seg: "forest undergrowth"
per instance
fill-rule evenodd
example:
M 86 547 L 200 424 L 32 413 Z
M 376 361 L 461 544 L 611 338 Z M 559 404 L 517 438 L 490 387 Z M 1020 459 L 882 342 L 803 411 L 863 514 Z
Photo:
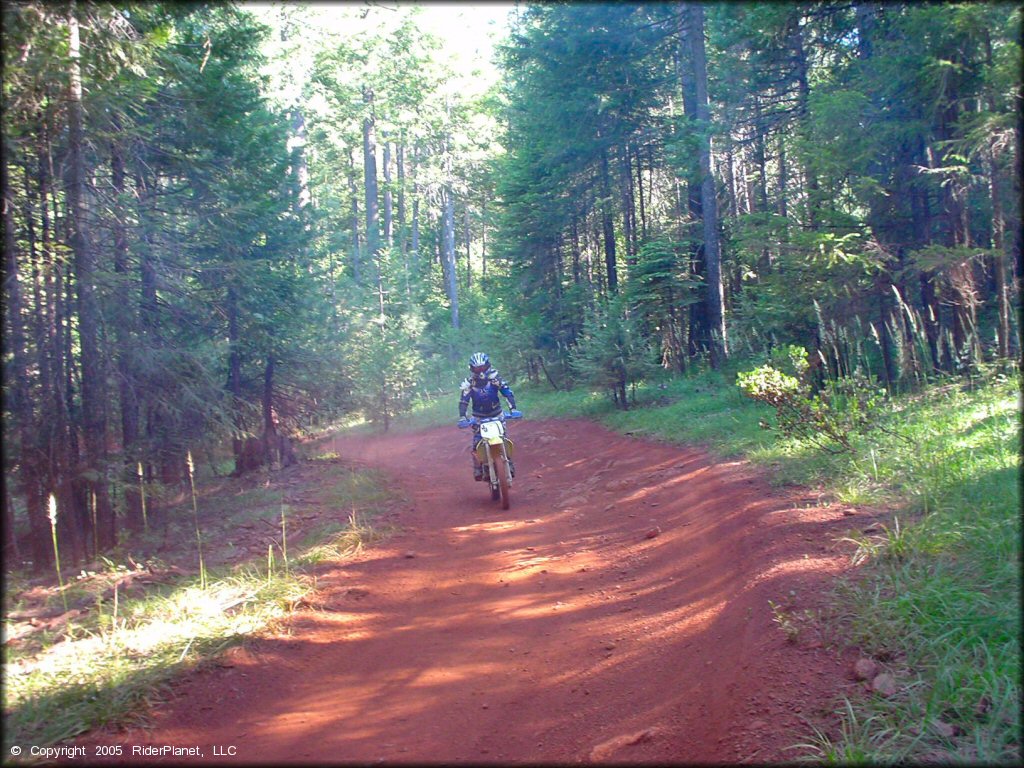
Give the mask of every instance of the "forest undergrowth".
M 199 541 L 192 523 L 191 498 L 176 499 L 153 515 L 149 530 L 122 542 L 117 549 L 74 574 L 66 573 L 59 588 L 52 576 L 35 577 L 19 572 L 6 573 L 4 640 L 4 755 L 15 745 L 52 746 L 96 728 L 146 724 L 151 705 L 167 695 L 169 683 L 186 671 L 211 662 L 231 648 L 263 634 L 286 630 L 282 620 L 295 610 L 315 602 L 318 564 L 342 560 L 390 533 L 385 513 L 396 498 L 378 472 L 345 466 L 336 455 L 310 444 L 306 465 L 237 478 L 206 472 L 196 483 Z M 309 479 L 329 478 L 314 486 Z

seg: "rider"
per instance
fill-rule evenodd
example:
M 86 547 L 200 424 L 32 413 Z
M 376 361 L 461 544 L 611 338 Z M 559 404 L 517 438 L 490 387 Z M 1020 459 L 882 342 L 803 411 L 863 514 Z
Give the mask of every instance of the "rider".
M 475 418 L 489 418 L 499 415 L 502 411 L 498 393 L 502 394 L 508 402 L 512 417 L 517 418 L 522 415 L 516 408 L 514 395 L 508 384 L 503 381 L 495 368 L 491 367 L 489 357 L 486 353 L 476 352 L 469 359 L 470 376 L 462 382 L 459 406 L 460 423 L 465 424 L 468 420 L 466 416 L 468 406 L 472 401 L 472 413 Z M 483 479 L 483 467 L 477 459 L 476 448 L 481 439 L 478 425 L 473 425 L 472 450 L 474 478 L 479 481 Z

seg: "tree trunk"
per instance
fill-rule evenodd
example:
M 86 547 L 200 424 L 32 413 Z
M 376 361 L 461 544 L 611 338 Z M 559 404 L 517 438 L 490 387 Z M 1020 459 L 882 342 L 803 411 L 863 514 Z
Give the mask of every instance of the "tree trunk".
M 27 161 L 25 168 L 25 205 L 24 214 L 32 263 L 33 283 L 33 331 L 41 406 L 32 445 L 25 443 L 26 435 L 21 435 L 22 449 L 21 460 L 32 464 L 28 480 L 37 497 L 27 505 L 42 508 L 46 491 L 54 493 L 63 509 L 69 512 L 73 507 L 70 499 L 63 499 L 61 489 L 66 483 L 70 463 L 67 458 L 67 424 L 57 341 L 56 306 L 59 300 L 55 275 L 60 268 L 56 262 L 48 209 L 48 182 L 47 163 L 49 150 L 48 131 L 44 122 L 38 150 L 38 167 L 34 189 Z M 16 406 L 12 409 L 18 422 L 31 413 Z M 39 240 L 35 235 L 34 221 L 38 209 L 40 225 Z M 13 221 L 5 217 L 5 232 L 13 232 Z M 24 386 L 28 372 L 15 373 Z M 85 553 L 80 546 L 74 547 L 76 557 Z M 53 408 L 45 408 L 46 401 L 53 403 Z M 16 367 L 19 362 L 15 354 L 13 361 Z M 81 542 L 81 536 L 75 536 L 74 541 Z M 16 304 L 22 304 L 18 294 Z
M 808 113 L 810 92 L 808 71 L 809 67 L 804 41 L 804 31 L 800 21 L 801 10 L 792 20 L 791 34 L 797 81 L 797 104 L 798 120 L 805 121 Z M 821 203 L 818 178 L 810 159 L 805 156 L 803 166 L 804 178 L 806 190 L 806 214 L 808 227 L 812 230 L 818 229 L 818 210 Z M 802 124 L 798 131 L 806 135 L 807 130 Z
M 679 81 L 684 113 L 691 125 L 697 118 L 697 102 L 696 79 L 694 74 L 689 15 L 688 11 L 677 14 L 679 44 L 676 48 L 676 76 Z M 680 239 L 690 239 L 691 243 L 687 273 L 703 279 L 705 272 L 704 249 L 698 238 L 689 234 L 686 230 L 692 230 L 696 222 L 703 221 L 700 187 L 701 183 L 699 163 L 692 167 L 685 178 L 686 214 L 683 220 L 690 223 L 681 227 Z M 682 311 L 687 316 L 685 340 L 687 356 L 695 357 L 708 348 L 707 300 L 701 300 L 691 304 Z M 706 286 L 700 289 L 706 294 Z
M 384 212 L 384 239 L 386 247 L 391 247 L 393 243 L 393 202 L 391 160 L 391 142 L 385 139 L 383 147 L 383 174 L 385 186 L 383 194 Z
M 238 304 L 235 288 L 229 284 L 226 295 L 226 307 L 228 326 L 228 390 L 231 395 L 231 407 L 234 414 L 234 430 L 232 444 L 235 467 L 234 472 L 240 475 L 245 469 L 246 464 L 244 435 L 245 429 L 241 415 L 238 411 L 242 398 L 240 342 L 238 324 Z
M 920 276 L 920 294 L 922 309 L 921 315 L 933 368 L 937 371 L 944 369 L 940 345 L 941 327 L 939 322 L 940 312 L 939 303 L 934 284 L 934 278 L 930 273 L 922 272 Z
M 610 178 L 608 157 L 606 148 L 602 148 L 601 155 L 601 172 L 602 194 L 601 214 L 608 293 L 613 294 L 617 292 L 617 277 L 616 250 L 614 226 L 611 209 L 611 199 Z
M 297 190 L 297 194 L 293 208 L 296 213 L 300 212 L 311 202 L 310 177 L 306 152 L 307 137 L 306 124 L 303 112 L 297 107 L 292 109 L 290 126 L 291 132 L 291 139 L 289 143 L 292 148 L 291 166 Z
M 263 434 L 263 444 L 264 448 L 263 463 L 268 466 L 272 464 L 279 447 L 279 437 L 277 431 L 277 420 L 273 405 L 274 375 L 275 358 L 272 352 L 268 352 L 266 356 L 262 397 Z
M 632 178 L 631 153 L 627 142 L 620 157 L 621 170 L 620 175 L 620 183 L 623 211 L 622 215 L 624 240 L 626 248 L 626 264 L 631 265 L 636 264 L 636 242 L 634 200 Z
M 352 266 L 353 281 L 359 283 L 361 279 L 361 254 L 359 233 L 360 229 L 359 205 L 356 179 L 355 160 L 351 150 L 349 156 L 349 170 L 348 181 L 351 205 Z
M 28 392 L 29 369 L 23 320 L 23 310 L 19 275 L 12 185 L 9 178 L 8 143 L 4 142 L 2 177 L 4 236 L 4 284 L 8 317 L 9 338 L 5 336 L 5 356 L 10 355 L 12 362 L 10 383 L 11 411 L 15 419 L 20 450 L 20 489 L 25 499 L 30 528 L 30 548 L 33 566 L 36 571 L 42 571 L 52 563 L 52 551 L 48 546 L 49 532 L 44 505 L 44 494 L 39 482 L 39 469 L 42 458 L 37 451 L 37 433 L 32 405 Z
M 463 214 L 464 241 L 466 258 L 466 288 L 467 292 L 472 289 L 471 243 L 470 208 L 467 200 L 464 205 Z
M 777 179 L 778 213 L 783 219 L 788 219 L 788 187 L 789 183 L 788 172 L 788 167 L 785 143 L 785 139 L 782 132 L 778 133 L 779 138 Z
M 413 194 L 413 198 L 411 218 L 411 231 L 410 235 L 411 239 L 410 247 L 411 261 L 411 267 L 414 273 L 417 268 L 417 264 L 420 248 L 420 224 L 419 197 L 420 189 L 417 181 L 418 169 L 418 148 L 414 146 L 413 151 L 413 186 L 412 190 Z
M 481 256 L 482 267 L 481 272 L 482 285 L 486 285 L 487 244 L 487 198 L 485 193 L 481 201 L 481 212 L 480 217 L 481 221 L 480 232 Z
M 117 354 L 118 384 L 122 439 L 122 481 L 128 526 L 137 531 L 143 527 L 142 502 L 138 487 L 132 480 L 136 475 L 136 466 L 139 459 L 137 448 L 139 433 L 139 413 L 132 360 L 132 349 L 138 342 L 132 330 L 131 302 L 129 292 L 128 238 L 126 223 L 127 217 L 125 203 L 126 186 L 123 148 L 118 137 L 111 143 L 111 163 L 112 183 L 115 196 L 113 228 L 114 264 L 115 273 L 121 278 L 116 289 L 119 297 L 118 306 L 122 314 L 115 319 L 113 331 Z M 115 136 L 120 136 L 120 124 L 115 116 L 114 123 Z
M 995 280 L 997 307 L 998 311 L 997 338 L 998 355 L 1007 359 L 1012 353 L 1010 322 L 1010 299 L 1006 276 L 1006 263 L 1005 224 L 1003 206 L 1001 172 L 996 154 L 990 147 L 986 154 L 986 158 L 989 171 L 989 189 L 992 211 L 991 242 L 994 255 L 992 262 Z M 987 29 L 982 30 L 985 53 L 986 65 L 990 72 L 993 67 L 993 55 L 990 35 Z M 995 98 L 992 86 L 988 85 L 985 90 L 986 106 L 990 112 L 995 113 L 996 109 Z
M 366 241 L 368 258 L 373 258 L 380 246 L 378 196 L 374 104 L 374 93 L 372 89 L 363 87 L 363 98 L 366 106 L 363 122 L 364 181 L 365 189 Z
M 452 327 L 456 329 L 460 328 L 457 278 L 455 252 L 454 213 L 454 196 L 450 186 L 446 186 L 443 192 L 443 253 L 444 277 L 450 306 Z
M 306 152 L 307 138 L 306 123 L 302 109 L 295 105 L 290 111 L 290 130 L 287 144 L 290 154 L 290 169 L 296 192 L 293 204 L 293 211 L 298 214 L 311 202 L 310 179 Z M 296 25 L 288 19 L 287 11 L 282 8 L 280 20 L 280 41 L 288 44 L 296 30 Z M 293 77 L 297 74 L 297 62 L 293 61 Z
M 696 89 L 696 120 L 701 134 L 699 155 L 704 242 L 704 255 L 707 272 L 707 302 L 710 331 L 711 365 L 716 369 L 728 355 L 728 344 L 724 314 L 724 291 L 722 278 L 718 229 L 718 217 L 715 184 L 711 164 L 710 115 L 707 85 L 706 59 L 704 36 L 704 10 L 702 4 L 689 5 L 690 39 Z
M 946 271 L 945 282 L 950 291 L 948 298 L 952 299 L 952 319 L 953 348 L 949 363 L 952 367 L 957 359 L 980 360 L 980 351 L 977 335 L 975 280 L 971 263 L 965 259 L 959 259 Z M 967 189 L 968 181 L 954 177 L 942 186 L 944 196 L 946 225 L 947 229 L 946 245 L 953 248 L 968 248 L 972 245 L 968 223 Z M 951 101 L 941 114 L 938 135 L 939 142 L 953 139 L 961 117 L 959 103 L 951 97 Z M 944 167 L 951 164 L 951 150 L 943 149 L 939 164 Z
M 892 392 L 896 377 L 893 366 L 892 344 L 887 320 L 890 314 L 889 302 L 892 291 L 892 284 L 888 273 L 885 269 L 881 269 L 876 277 L 875 286 L 879 301 L 879 326 L 878 331 L 887 389 Z
M 643 165 L 641 159 L 641 153 L 637 153 L 637 174 L 638 196 L 640 223 L 640 235 L 642 240 L 646 242 L 648 234 L 647 202 L 650 198 L 650 191 L 645 196 L 644 189 L 644 184 Z M 651 172 L 649 175 L 652 179 L 653 186 L 654 164 L 653 151 L 650 145 L 647 146 L 648 162 L 648 167 Z
M 403 135 L 396 148 L 397 192 L 396 201 L 397 227 L 399 243 L 399 249 L 403 256 L 407 253 L 408 248 L 406 226 L 406 204 L 405 185 L 406 181 L 404 136 Z
M 41 209 L 54 212 L 52 235 L 48 235 L 47 224 L 49 215 L 43 217 L 43 237 L 49 251 L 53 274 L 48 288 L 52 307 L 50 352 L 53 388 L 51 399 L 54 427 L 50 441 L 52 453 L 49 491 L 55 494 L 59 509 L 64 511 L 63 517 L 73 519 L 75 557 L 84 556 L 84 536 L 80 523 L 83 508 L 80 503 L 80 484 L 74 475 L 80 464 L 78 430 L 74 424 L 74 407 L 70 310 L 73 300 L 69 268 L 64 259 L 55 257 L 60 239 L 56 184 L 51 183 L 52 149 L 47 130 L 45 133 L 46 155 L 40 169 L 40 193 L 44 201 Z M 41 498 L 40 507 L 46 500 Z
M 1002 206 L 1000 173 L 995 156 L 990 156 L 989 161 L 990 173 L 989 186 L 992 205 L 992 245 L 994 253 L 993 265 L 996 287 L 998 314 L 997 337 L 998 355 L 1007 359 L 1012 353 L 1010 322 L 1010 302 L 1009 289 L 1006 277 L 1006 268 L 1005 225 Z
M 69 13 L 69 92 L 68 115 L 69 141 L 69 178 L 67 197 L 71 240 L 77 281 L 81 382 L 82 423 L 87 465 L 87 487 L 95 496 L 96 524 L 99 528 L 96 539 L 103 550 L 116 544 L 115 521 L 106 478 L 106 427 L 104 374 L 99 343 L 99 313 L 94 284 L 95 258 L 86 228 L 87 214 L 85 196 L 86 173 L 84 157 L 80 36 L 75 7 L 73 3 Z

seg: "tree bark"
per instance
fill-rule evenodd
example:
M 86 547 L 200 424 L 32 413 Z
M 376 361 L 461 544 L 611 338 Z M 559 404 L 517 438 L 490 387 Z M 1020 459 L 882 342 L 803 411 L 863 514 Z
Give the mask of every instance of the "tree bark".
M 481 212 L 480 217 L 481 221 L 480 230 L 480 246 L 482 267 L 481 274 L 482 285 L 485 285 L 486 277 L 487 253 L 487 197 L 485 192 L 481 201 Z
M 777 204 L 778 214 L 784 219 L 788 219 L 788 197 L 789 173 L 785 143 L 785 138 L 780 131 L 778 142 L 779 146 L 778 151 L 779 156 L 776 182 L 778 199 Z
M 384 215 L 384 242 L 387 247 L 391 247 L 393 243 L 393 231 L 394 227 L 393 208 L 392 175 L 391 166 L 392 154 L 390 141 L 385 140 L 383 147 L 383 165 L 384 189 L 383 193 Z
M 279 437 L 277 431 L 277 420 L 273 405 L 274 375 L 275 358 L 272 352 L 268 352 L 266 356 L 262 397 L 263 433 L 264 456 L 262 461 L 268 466 L 272 464 L 274 455 L 278 450 Z
M 464 205 L 463 212 L 463 238 L 465 247 L 466 263 L 466 291 L 471 290 L 472 286 L 471 246 L 471 214 L 469 205 L 467 200 Z
M 642 240 L 646 242 L 649 230 L 647 212 L 647 206 L 648 202 L 651 198 L 651 187 L 653 187 L 653 180 L 655 167 L 654 162 L 653 151 L 649 143 L 647 146 L 647 156 L 650 182 L 650 186 L 647 195 L 644 191 L 644 179 L 642 158 L 642 154 L 638 152 L 637 157 L 637 176 L 639 211 L 640 221 L 640 235 Z
M 363 125 L 364 178 L 367 258 L 373 258 L 380 246 L 378 178 L 377 173 L 374 102 L 374 91 L 364 86 L 363 95 L 365 110 Z
M 626 248 L 626 264 L 631 265 L 636 263 L 637 246 L 634 198 L 633 191 L 631 153 L 627 142 L 620 156 L 621 171 L 620 176 L 620 183 L 622 202 L 622 216 L 624 241 Z
M 397 189 L 396 202 L 397 228 L 400 252 L 405 255 L 408 249 L 406 226 L 406 197 L 405 188 L 406 180 L 404 135 L 398 143 L 396 150 Z
M 995 280 L 997 307 L 998 311 L 997 338 L 998 355 L 1007 359 L 1012 353 L 1010 322 L 1010 299 L 1006 276 L 1007 261 L 1005 235 L 1005 222 L 1003 209 L 1001 172 L 996 154 L 991 148 L 985 153 L 989 172 L 989 190 L 992 210 L 991 239 L 994 255 L 992 262 Z M 985 52 L 986 66 L 990 71 L 993 66 L 993 55 L 990 34 L 986 28 L 982 32 Z M 985 92 L 986 106 L 990 112 L 995 113 L 996 109 L 995 99 L 992 86 L 988 85 Z
M 96 524 L 99 528 L 96 540 L 101 549 L 111 548 L 116 542 L 115 521 L 106 478 L 106 426 L 104 377 L 99 340 L 99 310 L 95 292 L 95 258 L 86 228 L 88 212 L 85 201 L 86 173 L 84 155 L 80 32 L 74 2 L 68 14 L 69 30 L 69 92 L 68 115 L 69 139 L 69 178 L 67 197 L 71 241 L 76 273 L 81 376 L 82 423 L 87 465 L 87 487 L 95 496 Z
M 690 40 L 696 89 L 696 121 L 698 129 L 701 133 L 699 155 L 704 243 L 704 255 L 707 273 L 707 301 L 712 367 L 717 368 L 728 357 L 728 344 L 724 314 L 724 293 L 719 246 L 717 201 L 711 159 L 710 116 L 707 82 L 706 59 L 704 36 L 704 7 L 696 3 L 688 6 L 690 26 Z
M 291 110 L 291 123 L 290 121 L 292 156 L 291 161 L 297 192 L 293 208 L 296 213 L 300 212 L 311 202 L 310 177 L 306 152 L 307 134 L 305 118 L 301 109 L 296 107 Z
M 360 227 L 358 193 L 356 179 L 355 160 L 350 150 L 349 157 L 349 173 L 348 178 L 351 203 L 351 226 L 352 248 L 352 268 L 353 280 L 358 284 L 361 279 L 361 255 L 359 231 Z
M 617 277 L 616 248 L 614 226 L 611 209 L 611 196 L 609 162 L 606 148 L 602 148 L 601 155 L 601 174 L 602 194 L 601 215 L 608 293 L 613 294 L 617 292 Z
M 126 190 L 123 148 L 118 137 L 111 143 L 111 169 L 114 194 L 113 215 L 114 269 L 120 280 L 116 289 L 119 297 L 118 306 L 121 313 L 115 320 L 113 331 L 117 353 L 118 387 L 122 440 L 122 481 L 128 526 L 139 531 L 143 527 L 142 500 L 137 485 L 133 482 L 139 457 L 137 451 L 139 432 L 139 410 L 132 359 L 132 349 L 138 342 L 132 330 L 131 303 L 129 292 L 128 236 L 127 232 L 125 199 Z M 115 116 L 114 123 L 114 135 L 119 135 L 121 126 Z
M 44 504 L 44 493 L 39 481 L 40 456 L 37 449 L 37 433 L 32 405 L 28 392 L 29 372 L 23 316 L 23 307 L 20 284 L 12 186 L 9 179 L 8 144 L 4 142 L 2 177 L 4 234 L 4 284 L 8 317 L 9 337 L 5 336 L 5 353 L 10 355 L 12 361 L 11 392 L 11 411 L 15 421 L 20 448 L 20 489 L 25 499 L 30 529 L 30 549 L 34 571 L 42 571 L 52 563 L 52 552 L 48 547 L 49 533 Z
M 238 325 L 238 301 L 234 286 L 229 284 L 226 294 L 226 309 L 228 325 L 228 390 L 232 398 L 231 407 L 234 412 L 235 428 L 232 444 L 235 467 L 234 472 L 240 475 L 245 469 L 246 464 L 244 435 L 245 427 L 237 410 L 242 400 L 240 340 Z
M 420 217 L 419 202 L 420 188 L 417 180 L 419 155 L 418 148 L 414 144 L 412 163 L 413 184 L 412 189 L 413 196 L 411 217 L 410 248 L 411 269 L 415 272 L 421 246 L 420 229 Z
M 804 39 L 804 31 L 800 21 L 801 10 L 791 21 L 791 35 L 797 79 L 797 111 L 800 122 L 806 120 L 808 112 L 810 95 L 809 76 L 809 68 Z M 806 190 L 806 212 L 808 227 L 812 230 L 818 229 L 818 209 L 821 204 L 818 178 L 809 158 L 805 157 L 803 165 L 804 179 Z M 800 132 L 806 134 L 806 129 L 801 125 Z
M 446 186 L 443 192 L 443 251 L 442 256 L 443 260 L 446 289 L 450 305 L 452 327 L 456 329 L 460 328 L 458 292 L 455 254 L 454 211 L 454 196 L 450 186 Z

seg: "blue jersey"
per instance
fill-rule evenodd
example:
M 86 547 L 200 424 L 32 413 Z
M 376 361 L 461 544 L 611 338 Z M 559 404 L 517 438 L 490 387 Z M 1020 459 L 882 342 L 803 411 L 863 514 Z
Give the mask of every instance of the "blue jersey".
M 468 405 L 472 402 L 472 413 L 475 418 L 486 418 L 498 415 L 502 411 L 499 395 L 503 395 L 509 402 L 510 408 L 515 409 L 514 394 L 510 388 L 498 375 L 496 369 L 490 369 L 483 378 L 474 377 L 463 381 L 461 387 L 461 396 L 459 406 L 460 416 L 465 417 Z

